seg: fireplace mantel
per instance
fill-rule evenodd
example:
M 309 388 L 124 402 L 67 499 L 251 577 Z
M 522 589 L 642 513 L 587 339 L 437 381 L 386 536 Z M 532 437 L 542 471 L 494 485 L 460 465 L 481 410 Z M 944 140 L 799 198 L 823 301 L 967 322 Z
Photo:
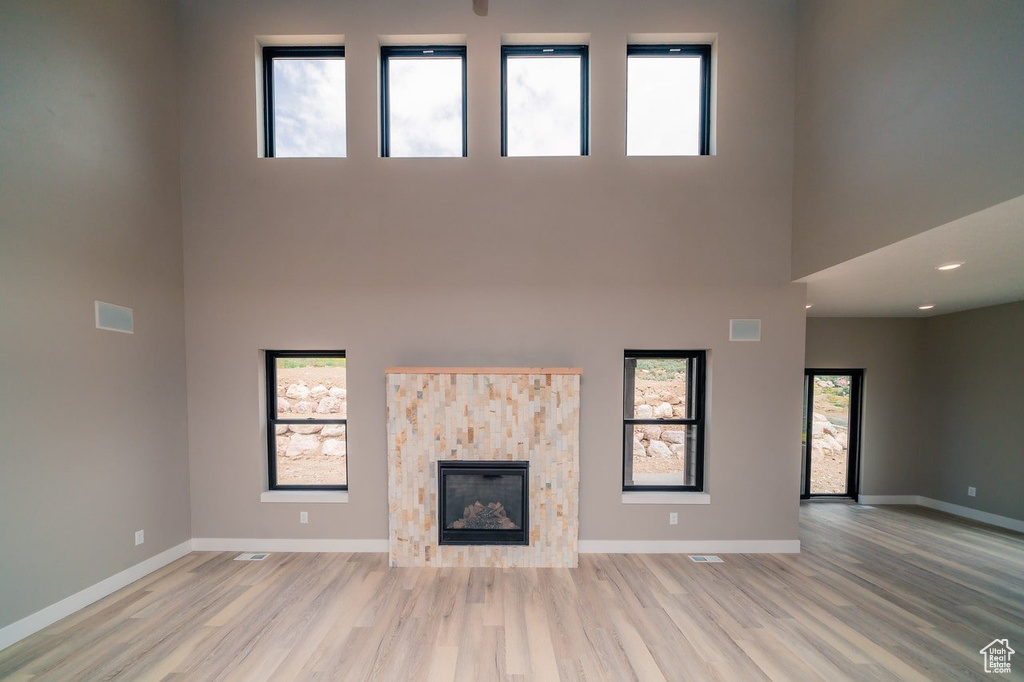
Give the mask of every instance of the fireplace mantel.
M 580 368 L 390 367 L 387 372 L 389 523 L 389 559 L 392 566 L 576 567 L 578 558 L 578 457 Z M 475 461 L 529 460 L 529 545 L 471 546 L 440 545 L 438 541 L 438 460 Z

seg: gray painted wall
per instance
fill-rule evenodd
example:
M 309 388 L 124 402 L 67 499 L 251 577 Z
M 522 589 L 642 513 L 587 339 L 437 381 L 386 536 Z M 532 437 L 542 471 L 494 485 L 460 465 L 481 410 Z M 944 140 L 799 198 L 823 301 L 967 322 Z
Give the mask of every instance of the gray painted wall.
M 0 628 L 189 538 L 185 369 L 174 17 L 172 3 L 59 2 L 4 1 L 0 29 L 0 321 Z M 128 335 L 94 329 L 94 298 L 135 308 L 136 334 Z M 144 528 L 147 542 L 135 548 L 134 531 Z
M 806 366 L 865 368 L 865 380 L 861 493 L 865 495 L 919 495 L 1015 519 L 1024 519 L 1024 359 L 1020 344 L 1024 336 L 1024 301 L 959 313 L 920 319 L 876 318 L 811 318 L 807 319 Z M 967 496 L 967 486 L 978 488 L 975 499 Z
M 183 178 L 192 526 L 194 537 L 386 538 L 387 512 L 384 370 L 389 365 L 566 365 L 583 367 L 581 430 L 581 536 L 585 539 L 796 539 L 798 509 L 800 381 L 804 343 L 803 289 L 789 284 L 795 6 L 784 2 L 542 2 L 492 3 L 488 18 L 475 17 L 468 4 L 434 0 L 413 4 L 304 2 L 183 3 Z M 708 476 L 712 505 L 680 507 L 680 525 L 669 527 L 664 506 L 622 505 L 620 492 L 622 352 L 624 348 L 710 348 L 712 373 Z M 266 348 L 343 348 L 349 353 L 350 503 L 338 505 L 260 504 L 266 450 L 261 433 L 259 354 Z M 507 159 L 499 157 L 499 51 L 502 33 L 533 32 L 547 27 L 591 33 L 592 155 L 586 158 Z M 718 31 L 717 156 L 701 158 L 625 158 L 624 51 L 628 32 Z M 464 159 L 382 159 L 377 157 L 377 64 L 379 34 L 465 33 L 469 56 L 469 157 Z M 258 159 L 254 35 L 345 34 L 348 78 L 349 159 Z M 728 320 L 740 316 L 764 319 L 762 343 L 728 343 Z M 310 524 L 298 524 L 298 510 L 310 510 Z
M 797 96 L 793 262 L 794 280 L 1023 194 L 1024 135 L 1020 134 L 1021 112 L 1024 108 L 1024 50 L 1024 3 L 1004 0 L 800 0 L 798 7 Z
M 925 352 L 926 405 L 931 421 L 930 446 L 923 459 L 922 495 L 987 512 L 1024 520 L 1024 350 L 1024 301 L 927 319 L 925 323 Z M 967 486 L 977 487 L 977 498 L 967 497 Z
M 806 367 L 864 369 L 860 491 L 861 495 L 915 495 L 920 493 L 923 446 L 929 430 L 920 406 L 924 398 L 922 383 L 922 320 L 890 318 L 807 318 Z

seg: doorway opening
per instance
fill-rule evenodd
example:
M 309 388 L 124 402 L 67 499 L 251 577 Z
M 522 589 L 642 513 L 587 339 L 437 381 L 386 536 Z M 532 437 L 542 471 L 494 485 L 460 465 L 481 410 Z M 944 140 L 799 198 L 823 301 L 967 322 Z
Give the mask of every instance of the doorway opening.
M 801 498 L 849 497 L 857 499 L 863 369 L 806 369 L 804 387 L 803 459 Z

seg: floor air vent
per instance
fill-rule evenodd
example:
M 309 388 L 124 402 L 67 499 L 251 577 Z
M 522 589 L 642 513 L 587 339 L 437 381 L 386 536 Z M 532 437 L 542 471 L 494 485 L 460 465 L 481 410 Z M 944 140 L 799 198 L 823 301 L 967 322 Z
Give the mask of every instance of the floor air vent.
M 713 555 L 689 555 L 690 560 L 696 563 L 723 563 L 723 561 L 720 557 Z
M 233 560 L 246 561 L 261 561 L 268 557 L 270 553 L 243 553 L 239 555 Z
M 853 504 L 855 505 L 850 505 L 850 509 L 859 511 L 862 510 L 872 510 L 876 508 L 870 505 L 860 504 Z

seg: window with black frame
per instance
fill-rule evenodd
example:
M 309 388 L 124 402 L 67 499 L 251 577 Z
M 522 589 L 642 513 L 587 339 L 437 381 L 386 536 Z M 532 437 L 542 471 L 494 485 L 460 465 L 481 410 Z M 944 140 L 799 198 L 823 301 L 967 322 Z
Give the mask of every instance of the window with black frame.
M 704 491 L 704 468 L 706 351 L 656 351 L 626 350 L 624 367 L 623 490 L 680 491 Z
M 266 387 L 269 490 L 347 490 L 347 403 L 346 358 L 344 351 L 266 351 Z
M 710 105 L 711 45 L 628 45 L 627 50 L 627 156 L 669 156 L 706 155 L 710 153 Z
M 510 45 L 501 47 L 502 108 L 502 156 L 584 156 L 588 155 L 588 45 L 539 45 L 527 46 Z
M 343 46 L 267 46 L 262 49 L 263 73 L 265 153 L 266 157 L 345 157 L 347 153 L 345 50 Z
M 382 46 L 381 51 L 381 155 L 385 157 L 463 157 L 467 155 L 466 46 Z

